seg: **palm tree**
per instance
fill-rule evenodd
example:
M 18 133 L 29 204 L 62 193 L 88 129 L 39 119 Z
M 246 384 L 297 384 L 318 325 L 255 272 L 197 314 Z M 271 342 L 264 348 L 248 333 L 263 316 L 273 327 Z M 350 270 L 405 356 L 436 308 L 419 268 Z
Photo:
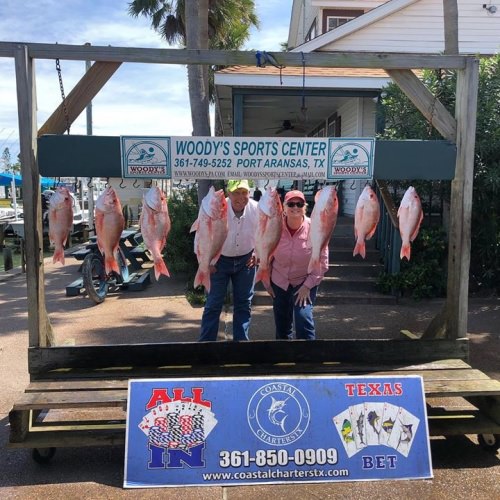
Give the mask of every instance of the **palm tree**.
M 201 0 L 197 1 L 173 0 L 133 0 L 129 5 L 129 13 L 133 16 L 143 15 L 151 18 L 151 26 L 170 44 L 179 44 L 190 49 L 212 49 L 235 50 L 241 48 L 249 36 L 251 26 L 259 26 L 255 10 L 254 0 Z M 210 80 L 214 69 L 201 65 L 188 65 L 188 82 L 193 131 L 194 136 L 211 136 L 209 117 L 210 91 Z M 198 180 L 198 202 L 207 194 L 211 180 Z

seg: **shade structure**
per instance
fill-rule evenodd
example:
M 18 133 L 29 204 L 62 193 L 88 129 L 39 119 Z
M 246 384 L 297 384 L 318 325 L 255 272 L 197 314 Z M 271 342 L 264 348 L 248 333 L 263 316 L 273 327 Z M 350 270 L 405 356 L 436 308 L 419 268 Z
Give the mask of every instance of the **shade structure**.
M 7 173 L 3 172 L 0 172 L 0 186 L 11 186 L 13 176 L 17 187 L 22 187 L 22 178 L 20 175 Z M 40 177 L 41 187 L 43 189 L 47 189 L 52 187 L 57 183 L 53 179 L 46 177 Z
M 10 186 L 12 182 L 12 178 L 14 177 L 16 187 L 17 186 L 21 186 L 22 182 L 22 180 L 21 176 L 14 174 L 15 175 L 8 173 L 0 173 L 0 186 Z

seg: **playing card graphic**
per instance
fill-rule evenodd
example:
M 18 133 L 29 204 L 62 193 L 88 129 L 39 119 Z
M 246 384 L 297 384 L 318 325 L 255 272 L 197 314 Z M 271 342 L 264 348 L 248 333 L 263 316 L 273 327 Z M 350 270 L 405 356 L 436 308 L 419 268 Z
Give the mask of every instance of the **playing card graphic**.
M 383 411 L 382 418 L 380 439 L 379 443 L 384 445 L 389 446 L 388 442 L 393 430 L 396 420 L 399 407 L 393 405 L 389 403 L 383 403 Z
M 394 426 L 388 441 L 388 445 L 398 451 L 406 457 L 408 457 L 415 434 L 419 424 L 419 419 L 402 407 L 399 408 Z
M 156 446 L 167 448 L 190 448 L 203 442 L 213 429 L 217 423 L 214 413 L 205 406 L 190 402 L 183 402 L 176 401 L 162 404 L 152 409 L 149 413 L 144 416 L 138 427 L 148 436 L 148 440 Z
M 382 420 L 384 407 L 384 403 L 372 403 L 364 402 L 364 410 L 366 418 L 366 423 L 365 427 L 366 433 L 366 442 L 368 446 L 381 444 L 380 441 L 382 437 Z
M 353 434 L 356 446 L 358 450 L 363 448 L 367 446 L 366 437 L 366 417 L 364 409 L 364 404 L 360 404 L 354 405 L 349 407 L 350 416 L 353 429 Z
M 355 443 L 352 424 L 349 409 L 347 409 L 342 412 L 333 418 L 333 422 L 338 432 L 341 441 L 343 445 L 348 457 L 352 457 L 358 450 Z

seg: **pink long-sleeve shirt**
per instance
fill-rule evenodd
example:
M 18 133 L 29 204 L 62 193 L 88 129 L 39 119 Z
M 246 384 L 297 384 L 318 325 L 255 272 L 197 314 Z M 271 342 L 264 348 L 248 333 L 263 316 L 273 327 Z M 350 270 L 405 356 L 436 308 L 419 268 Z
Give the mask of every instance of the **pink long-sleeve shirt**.
M 284 220 L 281 238 L 275 251 L 272 263 L 271 280 L 278 286 L 284 290 L 288 289 L 289 285 L 295 286 L 303 284 L 310 289 L 318 285 L 321 281 L 328 268 L 328 246 L 322 251 L 320 256 L 321 274 L 308 274 L 307 270 L 312 250 L 307 244 L 311 221 L 309 217 L 305 217 L 303 223 L 293 236 L 290 233 Z

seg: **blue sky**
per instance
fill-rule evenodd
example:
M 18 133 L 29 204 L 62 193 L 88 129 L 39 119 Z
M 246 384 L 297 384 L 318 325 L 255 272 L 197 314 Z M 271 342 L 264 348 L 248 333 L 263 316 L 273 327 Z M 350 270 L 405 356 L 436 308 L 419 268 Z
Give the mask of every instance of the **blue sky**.
M 88 42 L 94 45 L 132 47 L 164 48 L 168 47 L 150 27 L 149 19 L 128 16 L 128 0 L 28 0 L 21 3 L 17 0 L 1 0 L 0 41 L 51 43 L 82 45 Z M 191 124 L 185 67 L 170 65 L 152 65 L 130 63 L 122 65 L 93 101 L 93 135 L 178 135 L 191 135 Z M 252 36 L 244 48 L 248 50 L 279 51 L 281 43 L 287 41 L 292 0 L 255 0 L 257 14 L 260 21 L 260 30 L 252 30 Z M 0 58 L 0 156 L 8 146 L 13 159 L 19 153 L 16 91 L 13 58 Z M 37 88 L 38 122 L 39 128 L 62 101 L 54 60 L 37 60 L 35 68 Z M 85 71 L 85 63 L 61 60 L 61 65 L 65 94 L 69 93 Z M 86 134 L 85 112 L 71 127 L 71 134 Z

